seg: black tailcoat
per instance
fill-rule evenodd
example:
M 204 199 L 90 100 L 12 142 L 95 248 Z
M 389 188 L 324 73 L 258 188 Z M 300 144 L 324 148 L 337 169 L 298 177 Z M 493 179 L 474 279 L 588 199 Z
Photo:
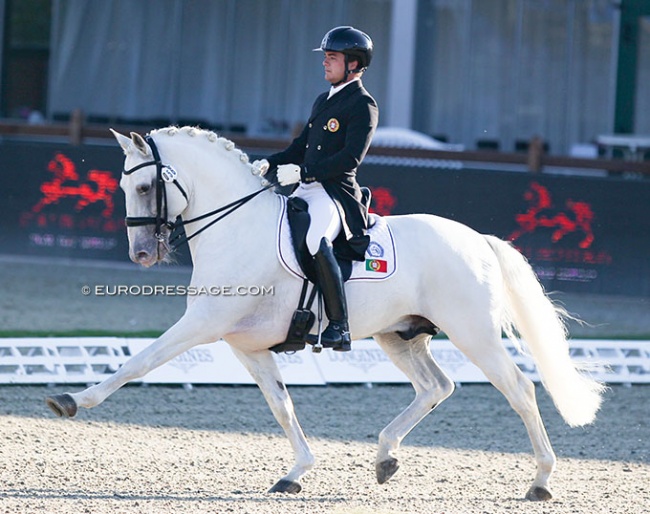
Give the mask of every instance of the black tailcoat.
M 378 108 L 376 102 L 358 79 L 346 86 L 328 100 L 328 92 L 321 94 L 314 103 L 310 118 L 299 136 L 294 139 L 288 148 L 267 158 L 273 171 L 278 165 L 293 163 L 301 166 L 301 181 L 307 183 L 319 181 L 338 207 L 348 248 L 342 252 L 341 256 L 362 261 L 370 238 L 364 234 L 367 227 L 367 207 L 363 205 L 361 192 L 356 179 L 357 169 L 365 156 L 378 123 Z

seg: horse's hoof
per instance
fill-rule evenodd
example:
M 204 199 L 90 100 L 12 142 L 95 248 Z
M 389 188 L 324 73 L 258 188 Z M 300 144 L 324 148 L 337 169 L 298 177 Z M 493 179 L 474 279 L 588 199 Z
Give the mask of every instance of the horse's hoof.
M 55 395 L 47 397 L 46 402 L 47 406 L 59 417 L 66 417 L 70 418 L 76 415 L 78 408 L 76 402 L 69 393 L 63 393 L 65 394 Z
M 527 493 L 525 499 L 532 501 L 548 501 L 552 499 L 552 493 L 546 488 L 537 486 L 533 486 Z
M 384 461 L 380 462 L 376 464 L 376 470 L 377 480 L 379 484 L 383 484 L 389 480 L 395 473 L 399 469 L 399 465 L 397 459 L 391 458 Z
M 268 491 L 271 493 L 289 493 L 294 494 L 299 493 L 302 489 L 302 485 L 298 482 L 282 479 L 281 479 Z

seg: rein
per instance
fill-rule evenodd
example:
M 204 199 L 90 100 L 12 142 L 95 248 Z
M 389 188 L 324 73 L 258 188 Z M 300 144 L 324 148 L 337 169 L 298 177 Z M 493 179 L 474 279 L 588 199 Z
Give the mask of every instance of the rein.
M 147 217 L 125 217 L 125 223 L 127 227 L 133 227 L 151 225 L 155 225 L 154 235 L 158 241 L 164 241 L 165 237 L 162 233 L 162 226 L 167 227 L 171 233 L 182 228 L 189 224 L 206 219 L 220 213 L 224 214 L 214 219 L 189 236 L 181 234 L 176 235 L 168 241 L 172 249 L 176 249 L 225 217 L 241 207 L 261 193 L 278 184 L 272 183 L 252 193 L 221 207 L 188 220 L 182 220 L 179 215 L 174 222 L 168 221 L 168 213 L 166 183 L 173 183 L 178 189 L 186 200 L 190 201 L 187 194 L 177 179 L 177 172 L 170 166 L 162 163 L 156 144 L 151 136 L 145 136 L 145 140 L 151 148 L 154 159 L 140 164 L 122 172 L 127 176 L 138 170 L 152 165 L 156 165 L 156 215 Z

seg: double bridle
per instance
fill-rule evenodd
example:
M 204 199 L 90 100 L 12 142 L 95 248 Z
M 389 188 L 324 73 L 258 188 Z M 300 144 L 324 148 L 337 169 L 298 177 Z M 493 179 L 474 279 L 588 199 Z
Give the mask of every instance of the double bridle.
M 177 248 L 236 210 L 261 193 L 278 184 L 272 183 L 254 192 L 224 206 L 191 219 L 183 220 L 179 215 L 174 222 L 168 220 L 168 208 L 166 184 L 171 183 L 175 185 L 186 200 L 189 201 L 188 195 L 177 179 L 177 171 L 169 165 L 163 164 L 157 147 L 152 137 L 148 135 L 144 138 L 152 150 L 153 160 L 142 163 L 123 171 L 123 175 L 129 175 L 140 169 L 154 165 L 156 166 L 156 216 L 142 217 L 126 216 L 125 221 L 127 227 L 133 227 L 155 225 L 154 235 L 159 242 L 166 240 L 162 232 L 162 226 L 167 227 L 172 235 L 175 230 L 179 230 L 186 225 L 208 218 L 217 214 L 222 213 L 219 217 L 215 218 L 195 232 L 190 236 L 178 234 L 170 238 L 169 244 L 173 250 Z

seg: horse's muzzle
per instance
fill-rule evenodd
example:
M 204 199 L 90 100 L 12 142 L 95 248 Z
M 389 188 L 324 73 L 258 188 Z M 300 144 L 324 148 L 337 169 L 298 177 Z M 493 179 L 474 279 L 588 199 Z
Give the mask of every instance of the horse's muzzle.
M 168 246 L 165 240 L 161 241 L 149 233 L 146 237 L 135 237 L 130 245 L 129 256 L 134 263 L 149 267 L 164 259 L 168 253 Z

